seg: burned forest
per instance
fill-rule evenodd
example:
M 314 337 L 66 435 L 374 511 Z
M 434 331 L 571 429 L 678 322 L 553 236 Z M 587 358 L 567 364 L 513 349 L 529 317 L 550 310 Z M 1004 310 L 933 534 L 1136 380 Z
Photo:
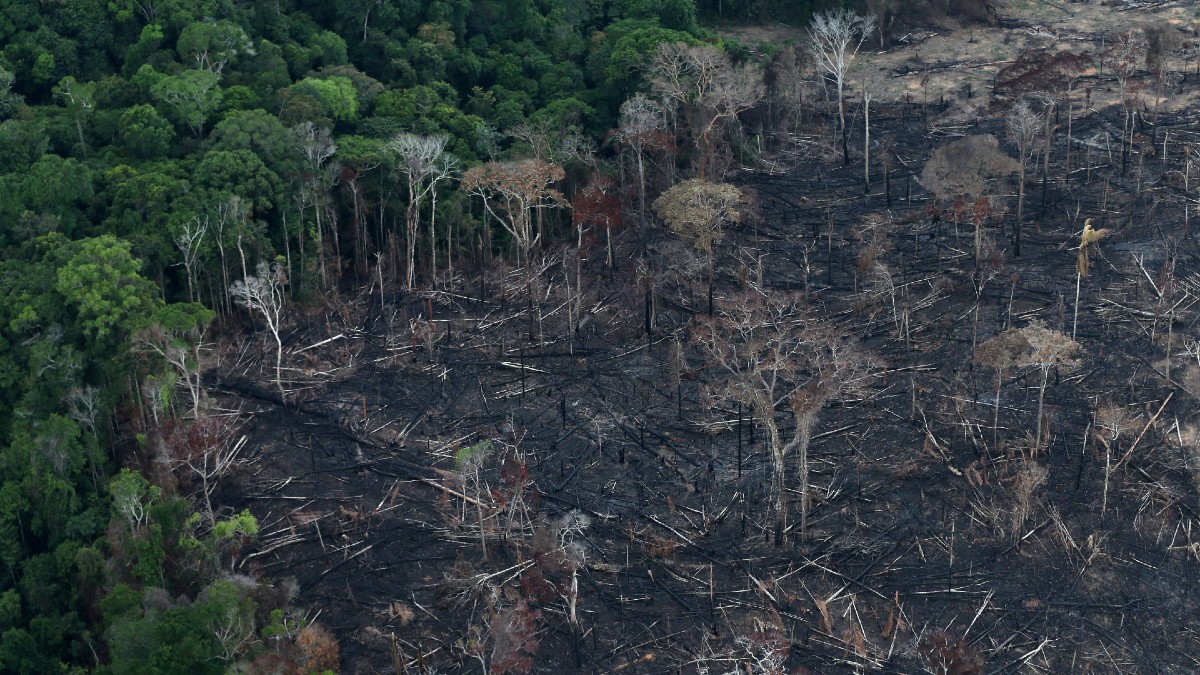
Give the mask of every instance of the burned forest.
M 1064 52 L 1034 48 L 997 67 L 989 87 L 930 93 L 930 72 L 962 64 L 925 64 L 919 96 L 872 92 L 851 72 L 843 104 L 810 77 L 754 91 L 715 54 L 662 53 L 651 82 L 686 105 L 666 113 L 695 154 L 690 165 L 662 150 L 643 170 L 653 120 L 632 119 L 617 138 L 624 183 L 581 187 L 569 215 L 549 173 L 515 190 L 512 176 L 474 180 L 490 214 L 512 234 L 509 252 L 404 292 L 386 281 L 296 312 L 285 334 L 284 399 L 268 383 L 272 356 L 251 339 L 226 349 L 209 375 L 213 394 L 241 412 L 255 452 L 225 487 L 230 504 L 251 508 L 264 529 L 238 565 L 298 579 L 300 602 L 321 609 L 357 672 L 825 672 L 1187 672 L 1197 667 L 1200 645 L 1187 617 L 1195 611 L 1200 440 L 1194 420 L 1200 388 L 1198 248 L 1192 230 L 1198 131 L 1189 101 L 1196 84 L 1180 45 L 1156 58 L 1140 30 L 1114 36 L 1074 36 Z M 864 45 L 862 68 L 878 69 Z

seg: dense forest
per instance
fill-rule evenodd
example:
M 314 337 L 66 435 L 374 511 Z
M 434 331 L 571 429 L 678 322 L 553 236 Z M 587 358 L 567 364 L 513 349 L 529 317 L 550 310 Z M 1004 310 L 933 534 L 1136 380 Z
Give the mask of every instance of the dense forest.
M 1197 607 L 1160 587 L 1195 579 L 1200 436 L 1191 421 L 1200 380 L 1193 172 L 1200 144 L 1188 98 L 1199 70 L 1195 10 L 1120 1 L 1084 11 L 969 0 L 822 2 L 771 0 L 59 0 L 12 0 L 0 8 L 0 550 L 0 671 L 17 673 L 610 672 L 980 672 L 1132 672 L 1194 667 L 1200 643 L 1172 622 Z M 1125 584 L 1120 601 L 1091 595 L 1106 584 Z M 1029 583 L 1001 579 L 1028 564 Z M 1080 615 L 1096 632 L 1072 634 Z

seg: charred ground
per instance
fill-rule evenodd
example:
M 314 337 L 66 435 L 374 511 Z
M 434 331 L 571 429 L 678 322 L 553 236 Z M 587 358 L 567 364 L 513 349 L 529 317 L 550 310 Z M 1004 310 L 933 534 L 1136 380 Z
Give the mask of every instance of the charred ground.
M 1002 112 L 970 123 L 922 119 L 922 105 L 891 103 L 872 111 L 877 133 L 897 141 L 888 198 L 881 175 L 864 196 L 860 165 L 843 166 L 827 139 L 790 137 L 770 170 L 734 170 L 727 180 L 756 193 L 761 216 L 728 229 L 717 253 L 716 300 L 754 288 L 807 293 L 810 306 L 877 355 L 887 367 L 871 394 L 825 411 L 812 446 L 814 496 L 808 534 L 774 546 L 766 512 L 769 466 L 763 432 L 748 411 L 714 405 L 703 391 L 714 375 L 686 337 L 691 318 L 708 310 L 702 260 L 662 229 L 648 231 L 644 262 L 636 226 L 618 238 L 617 270 L 607 270 L 601 245 L 581 264 L 583 324 L 573 336 L 565 307 L 575 280 L 570 252 L 546 252 L 537 277 L 537 304 L 529 315 L 521 274 L 494 262 L 488 273 L 420 294 L 369 292 L 329 299 L 326 309 L 296 320 L 286 340 L 290 399 L 283 405 L 263 374 L 274 366 L 252 340 L 227 349 L 208 379 L 226 407 L 242 409 L 254 456 L 224 491 L 227 505 L 248 506 L 262 525 L 261 541 L 237 565 L 299 582 L 300 599 L 338 633 L 347 672 L 472 672 L 476 647 L 493 654 L 500 622 L 530 622 L 535 650 L 513 648 L 513 658 L 531 658 L 534 672 L 728 672 L 778 661 L 813 672 L 1190 672 L 1200 651 L 1194 629 L 1200 442 L 1193 424 L 1200 364 L 1184 345 L 1196 340 L 1197 244 L 1190 230 L 1190 153 L 1200 135 L 1193 113 L 1163 113 L 1153 142 L 1137 145 L 1123 176 L 1111 139 L 1122 132 L 1121 107 L 1075 112 L 1073 166 L 1064 170 L 1065 132 L 1056 132 L 1043 203 L 1038 173 L 1029 174 L 1022 255 L 975 263 L 970 221 L 955 224 L 951 205 L 935 206 L 916 178 L 935 147 L 966 134 L 1004 135 Z M 1076 338 L 1083 348 L 1080 367 L 1054 371 L 1046 394 L 1048 441 L 1035 448 L 1037 377 L 1016 368 L 1003 378 L 998 431 L 992 429 L 995 371 L 974 361 L 976 345 L 1037 318 L 1069 335 L 1073 328 L 1077 244 L 1086 217 L 1110 231 L 1081 282 Z M 1002 214 L 986 226 L 998 249 L 1009 251 L 1016 197 L 1010 184 Z M 1096 420 L 1105 404 L 1125 410 L 1129 429 L 1113 440 Z M 571 571 L 577 570 L 578 630 L 568 620 Z M 1138 134 L 1150 135 L 1148 113 L 1138 115 Z

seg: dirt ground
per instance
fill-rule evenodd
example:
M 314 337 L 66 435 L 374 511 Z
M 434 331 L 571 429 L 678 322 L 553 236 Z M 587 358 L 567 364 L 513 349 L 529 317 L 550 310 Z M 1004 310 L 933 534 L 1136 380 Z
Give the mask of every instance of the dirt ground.
M 999 25 L 965 25 L 948 18 L 940 25 L 909 30 L 893 29 L 887 46 L 881 48 L 875 36 L 866 42 L 850 78 L 851 90 L 858 88 L 865 77 L 870 79 L 881 100 L 897 101 L 911 96 L 911 100 L 953 101 L 953 120 L 968 121 L 987 115 L 988 97 L 977 94 L 991 92 L 996 73 L 1026 49 L 1100 53 L 1112 34 L 1133 27 L 1169 23 L 1194 40 L 1200 37 L 1200 9 L 1195 2 L 1126 2 L 1119 0 L 1062 3 L 1043 0 L 1001 0 L 998 5 Z M 804 43 L 804 30 L 792 27 L 726 26 L 716 31 L 724 38 L 732 38 L 746 45 Z M 1098 109 L 1121 103 L 1114 88 L 1105 88 L 1095 92 L 1094 103 Z M 1172 96 L 1167 107 L 1178 112 L 1196 103 L 1194 95 L 1178 95 Z M 1169 70 L 1185 71 L 1196 68 L 1196 61 L 1176 58 L 1168 65 Z

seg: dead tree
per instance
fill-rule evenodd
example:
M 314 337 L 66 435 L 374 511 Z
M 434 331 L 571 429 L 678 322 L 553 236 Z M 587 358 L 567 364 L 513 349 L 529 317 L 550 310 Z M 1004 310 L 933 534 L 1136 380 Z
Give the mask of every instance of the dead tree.
M 716 47 L 706 45 L 692 46 L 681 43 L 663 43 L 655 52 L 648 67 L 650 83 L 654 90 L 683 109 L 699 148 L 698 176 L 703 179 L 708 176 L 718 133 L 724 125 L 735 120 L 740 113 L 754 107 L 763 98 L 765 91 L 761 74 L 749 64 L 736 68 L 725 53 Z
M 662 194 L 652 205 L 654 212 L 674 231 L 706 256 L 708 276 L 708 298 L 709 314 L 713 314 L 713 289 L 715 244 L 723 238 L 723 225 L 738 222 L 743 218 L 740 208 L 743 196 L 742 191 L 732 185 L 712 183 L 698 178 L 679 183 Z
M 164 440 L 168 462 L 172 471 L 182 474 L 182 478 L 198 483 L 200 496 L 210 523 L 216 522 L 211 496 L 221 480 L 239 463 L 238 457 L 248 441 L 246 435 L 235 441 L 235 423 L 228 418 L 211 416 L 197 419 L 171 426 Z
M 1017 330 L 1007 330 L 980 344 L 974 353 L 974 362 L 993 369 L 996 376 L 993 406 L 993 446 L 998 448 L 998 424 L 1003 382 L 1006 373 L 1016 365 L 1023 352 L 1029 344 Z
M 1123 111 L 1123 129 L 1121 143 L 1121 153 L 1122 161 L 1121 176 L 1125 175 L 1128 162 L 1128 156 L 1132 143 L 1132 117 L 1136 110 L 1135 103 L 1139 88 L 1133 80 L 1136 75 L 1148 48 L 1147 40 L 1140 30 L 1132 30 L 1119 33 L 1113 38 L 1106 57 L 1120 86 Z
M 524 675 L 532 671 L 534 664 L 533 659 L 539 648 L 536 623 L 542 612 L 532 608 L 522 599 L 513 604 L 489 611 L 482 626 L 471 626 L 469 637 L 460 643 L 465 654 L 477 660 L 481 667 L 483 675 L 491 675 L 499 673 L 510 673 Z
M 802 115 L 805 92 L 812 87 L 811 79 L 805 76 L 808 54 L 804 48 L 796 45 L 781 48 L 768 63 L 764 69 L 764 78 L 765 96 L 768 109 L 768 117 L 773 128 L 780 128 L 779 111 L 780 107 L 788 116 L 786 129 L 793 131 L 797 128 Z
M 275 381 L 282 399 L 286 397 L 282 383 L 281 369 L 282 353 L 281 328 L 284 306 L 284 289 L 286 278 L 284 271 L 279 264 L 260 261 L 257 266 L 256 274 L 247 277 L 241 281 L 236 281 L 230 288 L 230 294 L 237 303 L 263 318 L 276 344 Z
M 457 166 L 456 160 L 445 152 L 447 137 L 441 135 L 424 136 L 408 133 L 401 133 L 392 138 L 387 145 L 398 161 L 396 171 L 405 177 L 409 200 L 406 212 L 406 249 L 407 255 L 406 288 L 411 289 L 415 283 L 416 242 L 420 223 L 420 203 L 427 196 L 436 192 L 437 183 L 450 177 Z M 436 274 L 436 196 L 430 218 L 430 248 L 431 280 Z
M 871 76 L 864 76 L 862 83 L 862 98 L 864 117 L 863 163 L 864 193 L 869 195 L 871 186 L 870 173 L 870 130 L 870 104 L 875 97 L 877 84 Z
M 844 92 L 847 75 L 863 43 L 875 27 L 875 18 L 869 15 L 864 17 L 844 8 L 814 15 L 808 30 L 808 41 L 809 47 L 820 69 L 834 79 L 837 93 L 838 118 L 845 164 L 850 164 L 845 117 Z
M 189 218 L 185 219 L 174 236 L 173 241 L 181 254 L 188 285 L 188 302 L 196 302 L 194 289 L 196 274 L 196 264 L 200 251 L 200 245 L 208 229 L 209 223 L 209 218 L 207 214 L 194 214 Z
M 613 130 L 612 137 L 632 151 L 636 164 L 638 176 L 639 218 L 639 233 L 644 233 L 646 222 L 646 177 L 645 166 L 647 151 L 659 147 L 669 145 L 668 136 L 665 132 L 665 123 L 662 107 L 641 93 L 637 93 L 621 105 L 618 129 Z
M 1151 143 L 1157 143 L 1157 130 L 1160 105 L 1163 94 L 1164 85 L 1168 79 L 1168 74 L 1166 68 L 1167 59 L 1181 47 L 1182 37 L 1179 31 L 1167 22 L 1147 26 L 1144 30 L 1146 40 L 1145 61 L 1147 68 L 1153 76 L 1155 84 L 1155 100 L 1152 120 Z
M 697 317 L 691 335 L 711 366 L 723 374 L 709 392 L 716 398 L 749 406 L 767 430 L 773 470 L 771 495 L 775 513 L 774 544 L 782 545 L 787 527 L 785 477 L 787 457 L 795 451 L 799 461 L 801 536 L 806 532 L 809 507 L 809 445 L 820 414 L 829 402 L 865 389 L 879 368 L 876 360 L 859 349 L 853 340 L 841 335 L 830 325 L 814 316 L 799 294 L 767 294 L 751 291 L 722 302 L 716 316 Z M 781 411 L 794 425 L 793 437 L 785 441 L 781 435 Z
M 1045 102 L 1043 123 L 1042 184 L 1042 207 L 1046 206 L 1048 186 L 1049 161 L 1058 106 L 1064 101 L 1068 101 L 1068 134 L 1073 113 L 1069 98 L 1074 83 L 1092 63 L 1092 58 L 1086 54 L 1066 51 L 1052 54 L 1042 50 L 1026 50 L 1021 53 L 1013 63 L 1003 68 L 997 73 L 995 90 L 998 95 L 1021 99 L 1029 97 Z M 1068 136 L 1067 147 L 1068 156 L 1070 151 L 1070 139 Z
M 1080 345 L 1065 334 L 1047 327 L 1041 321 L 1033 321 L 1027 326 L 1018 330 L 1027 347 L 1021 349 L 1015 361 L 1016 366 L 1036 369 L 1040 376 L 1037 418 L 1037 437 L 1034 450 L 1041 447 L 1044 426 L 1044 397 L 1051 371 L 1058 368 L 1073 369 L 1080 364 L 1075 356 L 1080 350 Z
M 957 229 L 961 216 L 979 202 L 979 198 L 994 191 L 993 184 L 1002 178 L 1018 170 L 1017 163 L 999 150 L 998 140 L 992 135 L 976 135 L 962 138 L 939 147 L 925 166 L 919 180 L 939 201 L 958 200 L 964 205 L 964 209 L 955 209 L 954 221 L 957 237 Z M 980 259 L 983 240 L 982 219 L 975 219 L 975 257 L 977 264 Z M 1014 236 L 1019 241 L 1019 229 Z
M 1014 256 L 1020 256 L 1020 231 L 1023 220 L 1023 211 L 1025 192 L 1025 178 L 1028 162 L 1031 156 L 1039 125 L 1038 117 L 1025 101 L 1020 101 L 1010 112 L 1006 119 L 1006 127 L 1009 140 L 1018 148 L 1018 200 L 1016 220 L 1014 227 Z
M 582 189 L 576 192 L 572 200 L 572 218 L 577 230 L 577 247 L 582 255 L 584 233 L 597 228 L 605 233 L 606 243 L 606 266 L 611 269 L 614 263 L 612 236 L 613 230 L 619 227 L 622 222 L 620 201 L 612 179 L 597 170 L 589 179 Z
M 531 255 L 543 235 L 534 225 L 534 213 L 555 206 L 569 206 L 564 195 L 551 186 L 565 177 L 564 169 L 554 164 L 534 158 L 510 162 L 490 162 L 472 168 L 463 176 L 462 185 L 470 194 L 481 196 L 485 209 L 513 238 L 518 247 L 521 266 L 523 270 L 528 303 L 531 339 L 534 333 L 534 322 Z

